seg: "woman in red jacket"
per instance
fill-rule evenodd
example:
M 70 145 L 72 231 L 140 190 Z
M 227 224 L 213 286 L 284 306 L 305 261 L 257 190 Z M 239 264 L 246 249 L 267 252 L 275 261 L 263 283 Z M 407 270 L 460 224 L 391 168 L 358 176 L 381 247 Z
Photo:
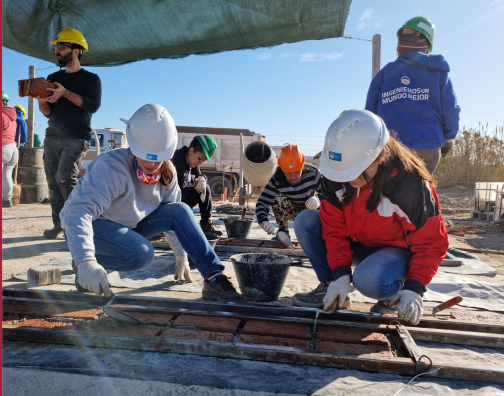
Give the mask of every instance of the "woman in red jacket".
M 371 310 L 375 312 L 398 312 L 399 316 L 415 324 L 419 323 L 423 310 L 422 296 L 446 254 L 448 247 L 447 233 L 441 214 L 437 195 L 423 161 L 392 137 L 381 118 L 366 110 L 350 110 L 343 113 L 328 129 L 322 154 L 320 168 L 324 178 L 322 182 L 322 204 L 319 212 L 315 210 L 305 210 L 296 219 L 296 234 L 316 273 L 321 285 L 309 293 L 299 293 L 294 296 L 294 301 L 298 306 L 331 308 L 342 307 L 351 283 L 363 294 L 379 301 Z M 352 275 L 352 264 L 357 265 Z

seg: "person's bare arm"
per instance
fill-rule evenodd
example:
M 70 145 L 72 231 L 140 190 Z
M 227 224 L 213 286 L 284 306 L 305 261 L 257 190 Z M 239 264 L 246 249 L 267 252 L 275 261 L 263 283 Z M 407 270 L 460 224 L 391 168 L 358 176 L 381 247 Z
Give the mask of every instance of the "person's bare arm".
M 51 106 L 50 105 L 47 101 L 39 97 L 36 97 L 39 103 L 39 109 L 45 116 L 49 116 L 51 114 L 52 110 Z
M 46 88 L 49 90 L 53 91 L 53 94 L 47 98 L 48 102 L 54 103 L 62 97 L 64 97 L 79 107 L 81 107 L 83 103 L 83 97 L 74 93 L 73 93 L 65 88 L 59 83 L 55 82 L 57 88 L 53 89 L 54 88 Z

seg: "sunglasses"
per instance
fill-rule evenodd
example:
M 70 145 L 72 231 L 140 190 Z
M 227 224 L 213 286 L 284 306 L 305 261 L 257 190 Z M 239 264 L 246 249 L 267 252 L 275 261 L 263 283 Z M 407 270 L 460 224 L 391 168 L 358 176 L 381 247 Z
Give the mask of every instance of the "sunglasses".
M 56 49 L 63 50 L 63 49 L 68 47 L 69 48 L 74 49 L 76 48 L 71 45 L 65 44 L 59 44 L 57 45 L 54 46 L 55 51 Z

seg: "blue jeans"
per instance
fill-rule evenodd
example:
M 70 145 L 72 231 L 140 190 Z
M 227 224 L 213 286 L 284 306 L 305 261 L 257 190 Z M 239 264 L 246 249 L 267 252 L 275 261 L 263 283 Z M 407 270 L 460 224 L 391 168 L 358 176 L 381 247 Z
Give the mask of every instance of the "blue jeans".
M 106 220 L 96 220 L 92 223 L 94 234 L 95 255 L 98 263 L 108 270 L 117 271 L 133 271 L 141 269 L 149 265 L 154 256 L 154 249 L 147 239 L 167 231 L 174 230 L 183 248 L 195 263 L 198 270 L 205 279 L 210 275 L 213 270 L 224 268 L 214 251 L 209 244 L 189 207 L 182 202 L 162 204 L 153 212 L 142 220 L 133 230 L 122 225 Z
M 402 289 L 407 278 L 408 265 L 411 258 L 411 250 L 394 247 L 369 247 L 357 242 L 350 242 L 350 247 L 353 252 L 353 263 L 356 267 L 351 278 L 353 283 L 357 290 L 367 297 L 379 300 L 390 300 Z M 300 213 L 295 221 L 295 231 L 297 238 L 310 261 L 320 282 L 329 281 L 334 279 L 333 273 L 327 261 L 327 250 L 326 243 L 322 236 L 322 224 L 317 210 L 311 210 L 307 209 Z

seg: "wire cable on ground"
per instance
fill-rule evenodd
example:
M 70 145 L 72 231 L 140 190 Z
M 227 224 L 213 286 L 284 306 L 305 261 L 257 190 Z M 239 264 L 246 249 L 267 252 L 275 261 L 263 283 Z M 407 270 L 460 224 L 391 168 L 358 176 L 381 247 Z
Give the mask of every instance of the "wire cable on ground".
M 398 380 L 394 380 L 392 381 L 388 381 L 374 382 L 367 384 L 359 385 L 345 390 L 335 395 L 336 396 L 341 396 L 349 393 L 357 389 L 361 389 L 370 386 L 377 384 L 390 383 L 404 383 L 404 381 Z M 443 366 L 442 366 L 437 369 L 433 371 L 429 372 L 422 373 L 415 376 L 402 388 L 397 391 L 394 395 L 395 396 L 396 396 L 405 389 L 418 377 L 422 375 L 431 374 L 435 373 L 441 369 L 445 367 Z

